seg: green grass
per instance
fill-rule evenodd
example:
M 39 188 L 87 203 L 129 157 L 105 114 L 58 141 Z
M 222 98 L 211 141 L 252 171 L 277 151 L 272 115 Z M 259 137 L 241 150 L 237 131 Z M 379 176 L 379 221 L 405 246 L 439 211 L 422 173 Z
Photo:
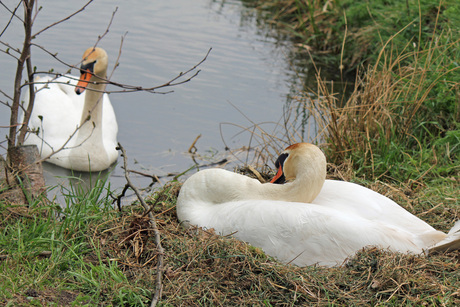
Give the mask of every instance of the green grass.
M 424 46 L 427 41 L 433 38 L 433 33 L 441 29 L 449 28 L 455 31 L 460 27 L 460 5 L 454 0 L 437 1 L 427 0 L 382 0 L 368 1 L 336 0 L 332 1 L 320 0 L 301 1 L 297 0 L 243 0 L 244 5 L 258 8 L 260 18 L 290 34 L 295 42 L 309 48 L 318 63 L 327 62 L 337 68 L 341 62 L 346 70 L 353 70 L 365 63 L 375 64 L 378 54 L 375 50 L 380 50 L 393 35 L 401 31 L 401 35 L 394 39 L 390 47 L 398 53 L 402 52 L 408 41 L 418 49 Z
M 258 6 L 295 34 L 294 40 L 340 57 L 346 16 L 349 36 L 341 59 L 347 67 L 359 67 L 359 63 L 370 63 L 360 67 L 355 90 L 347 99 L 338 102 L 320 77 L 315 95 L 298 95 L 291 108 L 294 121 L 281 128 L 296 130 L 279 134 L 306 137 L 305 120 L 316 120 L 323 143 L 329 163 L 329 177 L 357 182 L 393 199 L 405 208 L 439 230 L 448 231 L 460 217 L 459 186 L 460 123 L 459 85 L 460 81 L 459 5 L 454 1 L 435 2 L 422 0 L 419 6 L 409 0 L 409 12 L 404 1 L 330 1 L 329 9 L 323 11 L 324 1 L 257 1 Z M 456 306 L 460 305 L 459 276 L 460 265 L 458 252 L 428 256 L 402 255 L 374 249 L 363 250 L 341 268 L 296 267 L 279 264 L 260 250 L 237 240 L 197 229 L 183 229 L 178 222 L 174 207 L 180 185 L 174 182 L 147 198 L 154 209 L 165 253 L 162 305 L 211 306 L 242 305 L 271 306 L 316 305 Z M 120 211 L 114 209 L 109 183 L 98 179 L 88 188 L 75 184 L 64 190 L 64 204 L 55 204 L 43 198 L 33 199 L 29 206 L 0 202 L 0 304 L 8 306 L 144 306 L 149 304 L 155 285 L 157 253 L 149 223 L 136 203 L 126 206 Z M 261 133 L 261 156 L 273 156 L 270 146 L 280 149 L 295 140 L 280 139 L 278 144 L 266 134 Z
M 60 305 L 67 305 L 71 302 L 77 305 L 84 303 L 91 304 L 140 305 L 147 300 L 148 294 L 143 290 L 130 285 L 116 260 L 111 260 L 101 249 L 101 243 L 94 235 L 93 231 L 108 221 L 117 217 L 118 213 L 111 208 L 111 199 L 104 181 L 98 180 L 93 188 L 86 190 L 73 185 L 66 195 L 66 207 L 62 208 L 43 199 L 39 199 L 30 207 L 0 203 L 0 210 L 2 217 L 0 239 L 0 253 L 2 257 L 0 264 L 0 272 L 2 283 L 0 290 L 0 300 L 2 304 L 15 306 L 32 304 L 43 305 L 53 304 Z
M 268 21 L 278 29 L 291 31 L 293 41 L 312 48 L 294 48 L 292 57 L 311 57 L 320 64 L 328 57 L 329 67 L 339 73 L 342 69 L 355 71 L 356 78 L 354 91 L 342 95 L 331 90 L 330 81 L 319 74 L 315 83 L 305 84 L 305 90 L 288 100 L 286 116 L 288 120 L 275 135 L 291 136 L 289 140 L 281 139 L 279 143 L 291 143 L 306 140 L 318 141 L 323 147 L 330 163 L 338 166 L 346 164 L 352 167 L 354 176 L 371 180 L 384 180 L 396 183 L 400 182 L 417 181 L 430 185 L 429 181 L 440 182 L 444 178 L 459 177 L 460 167 L 460 65 L 458 60 L 460 56 L 460 5 L 457 1 L 399 0 L 359 1 L 340 0 L 336 1 L 258 0 L 250 0 L 242 2 L 258 9 L 260 18 Z M 267 144 L 277 142 L 276 137 L 268 138 L 259 137 L 262 149 L 271 147 L 278 151 L 286 146 Z M 314 131 L 305 127 L 314 120 L 319 128 Z
M 180 185 L 176 182 L 147 197 L 148 204 L 156 204 L 154 210 L 165 253 L 163 291 L 160 306 L 196 305 L 213 306 L 244 305 L 269 306 L 318 305 L 382 305 L 397 306 L 409 304 L 417 305 L 459 305 L 458 276 L 460 265 L 457 252 L 426 257 L 397 254 L 371 248 L 360 252 L 344 266 L 339 268 L 299 267 L 280 264 L 260 250 L 230 237 L 217 236 L 211 231 L 181 228 L 174 207 Z M 149 304 L 155 285 L 156 250 L 148 220 L 141 215 L 143 210 L 136 202 L 124 207 L 121 212 L 112 208 L 110 194 L 101 181 L 93 189 L 66 196 L 71 207 L 63 209 L 43 201 L 29 208 L 1 203 L 0 246 L 0 303 L 9 306 L 73 306 L 144 306 Z M 438 185 L 425 186 L 418 183 L 397 185 L 381 181 L 370 181 L 352 177 L 356 181 L 392 198 L 409 210 L 440 230 L 447 231 L 459 217 L 458 183 L 455 178 Z

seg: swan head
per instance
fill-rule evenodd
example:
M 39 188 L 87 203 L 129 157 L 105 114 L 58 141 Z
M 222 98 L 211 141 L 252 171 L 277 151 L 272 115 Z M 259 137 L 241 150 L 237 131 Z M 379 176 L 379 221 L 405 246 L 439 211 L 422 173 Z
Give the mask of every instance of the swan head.
M 277 169 L 277 173 L 271 181 L 271 183 L 277 183 L 281 184 L 287 182 L 291 182 L 300 179 L 300 180 L 304 179 L 317 187 L 312 186 L 309 188 L 316 188 L 319 192 L 326 178 L 326 158 L 322 151 L 315 145 L 307 143 L 297 143 L 299 144 L 294 144 L 286 148 L 279 156 L 275 163 Z
M 108 57 L 106 52 L 104 49 L 97 47 L 89 47 L 84 53 L 82 59 L 80 70 L 81 75 L 75 91 L 78 95 L 82 93 L 86 88 L 91 79 L 94 77 L 106 78 L 106 75 L 108 63 Z

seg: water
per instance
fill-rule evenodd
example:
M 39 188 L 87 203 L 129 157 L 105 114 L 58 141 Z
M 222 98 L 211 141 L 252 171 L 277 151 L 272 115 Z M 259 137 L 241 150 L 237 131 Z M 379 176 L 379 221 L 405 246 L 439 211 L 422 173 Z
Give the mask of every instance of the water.
M 199 155 L 195 160 L 201 164 L 232 157 L 225 150 L 226 146 L 233 150 L 249 145 L 249 133 L 236 134 L 252 123 L 277 122 L 281 118 L 286 97 L 290 92 L 295 74 L 286 56 L 291 46 L 288 41 L 279 41 L 266 34 L 270 31 L 258 25 L 253 11 L 242 6 L 239 1 L 180 0 L 160 1 L 139 0 L 135 1 L 98 0 L 90 4 L 83 12 L 39 35 L 34 42 L 54 53 L 68 63 L 77 64 L 85 49 L 93 45 L 106 30 L 112 15 L 116 11 L 114 18 L 108 32 L 99 43 L 109 54 L 109 76 L 121 47 L 120 63 L 110 79 L 116 82 L 149 87 L 160 85 L 197 64 L 213 48 L 206 61 L 198 67 L 200 73 L 188 83 L 162 90 L 175 92 L 167 94 L 153 94 L 145 92 L 109 94 L 117 116 L 119 128 L 118 139 L 128 153 L 129 168 L 145 173 L 164 176 L 170 173 L 181 172 L 196 164 L 187 151 L 197 136 L 201 135 L 196 144 Z M 84 5 L 87 1 L 68 1 L 49 0 L 38 3 L 43 6 L 35 21 L 34 32 L 69 15 Z M 12 87 L 15 71 L 15 60 L 0 52 L 0 89 L 12 95 Z M 33 48 L 33 66 L 40 71 L 67 71 L 66 67 L 38 48 Z M 22 27 L 16 19 L 0 39 L 16 47 L 21 47 Z M 110 178 L 113 187 L 118 188 L 125 184 L 120 156 Z M 68 171 L 45 164 L 48 185 L 60 181 L 55 177 L 69 175 Z M 0 104 L 0 126 L 7 126 L 9 122 L 9 109 Z M 9 19 L 9 14 L 0 6 L 0 26 L 2 30 Z M 151 180 L 132 173 L 135 182 L 144 187 Z M 2 1 L 11 9 L 17 1 Z M 2 135 L 8 135 L 8 129 L 0 128 Z M 115 91 L 116 87 L 107 87 L 108 91 Z M 6 100 L 0 93 L 0 100 Z

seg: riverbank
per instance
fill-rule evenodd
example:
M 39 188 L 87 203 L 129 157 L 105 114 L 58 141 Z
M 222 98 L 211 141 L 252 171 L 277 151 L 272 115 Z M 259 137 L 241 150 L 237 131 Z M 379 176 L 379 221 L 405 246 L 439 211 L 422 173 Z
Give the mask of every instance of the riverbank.
M 298 267 L 281 264 L 266 255 L 259 249 L 229 237 L 216 236 L 212 231 L 186 230 L 178 223 L 174 208 L 180 184 L 171 183 L 145 200 L 149 205 L 155 204 L 154 211 L 164 250 L 163 290 L 160 305 L 176 306 L 181 305 L 262 305 L 273 306 L 296 305 L 367 305 L 386 304 L 399 307 L 403 304 L 426 305 L 458 305 L 460 301 L 458 290 L 458 273 L 460 266 L 457 252 L 429 256 L 403 255 L 370 248 L 359 253 L 340 268 Z M 30 207 L 0 204 L 1 225 L 0 244 L 0 272 L 1 276 L 0 301 L 5 306 L 81 305 L 94 306 L 144 306 L 149 304 L 157 285 L 156 277 L 157 251 L 152 230 L 141 206 L 135 202 L 119 211 L 114 208 L 110 189 L 100 180 L 92 190 L 68 190 L 65 209 L 45 199 L 38 199 Z M 437 228 L 446 231 L 452 226 L 458 213 L 458 192 L 454 182 L 434 188 L 430 186 L 420 188 L 377 181 L 362 183 L 395 200 L 407 209 Z
M 391 198 L 438 230 L 448 231 L 460 217 L 458 196 L 460 139 L 459 124 L 459 46 L 458 29 L 448 25 L 456 20 L 446 18 L 445 12 L 459 7 L 454 4 L 429 13 L 433 18 L 414 27 L 414 33 L 423 32 L 429 39 L 414 45 L 412 40 L 399 42 L 401 32 L 414 18 L 382 38 L 384 48 L 368 48 L 370 56 L 357 58 L 354 63 L 365 63 L 357 77 L 356 89 L 346 101 L 338 101 L 319 77 L 315 98 L 299 94 L 294 100 L 299 107 L 318 122 L 329 164 L 329 178 L 358 182 Z M 211 232 L 183 229 L 178 222 L 174 208 L 180 183 L 172 182 L 146 198 L 148 204 L 155 204 L 154 210 L 164 250 L 164 265 L 162 305 L 259 305 L 274 306 L 297 305 L 460 305 L 458 274 L 460 267 L 458 252 L 427 256 L 403 255 L 370 248 L 361 252 L 340 268 L 297 267 L 279 264 L 260 250 L 228 237 L 220 237 Z M 39 306 L 44 305 L 114 305 L 139 306 L 148 305 L 157 285 L 156 277 L 157 251 L 149 224 L 137 202 L 120 210 L 114 209 L 113 193 L 105 181 L 100 181 L 89 190 L 72 187 L 65 191 L 64 204 L 56 204 L 44 198 L 37 198 L 28 206 L 0 203 L 0 272 L 2 279 L 0 290 L 0 302 L 5 305 Z M 390 13 L 404 12 L 404 1 L 395 1 Z M 365 14 L 367 8 L 352 7 L 352 2 L 344 1 L 357 14 Z M 331 40 L 339 47 L 343 41 L 339 38 Z M 371 16 L 388 16 L 382 11 Z M 283 1 L 283 11 L 287 2 L 296 3 L 301 1 Z M 370 27 L 368 35 L 377 35 Z M 309 12 L 319 21 L 321 16 Z M 317 2 L 321 8 L 326 2 Z M 295 122 L 303 119 L 293 116 Z M 418 11 L 411 7 L 410 12 Z
M 398 182 L 436 180 L 458 176 L 460 168 L 458 160 L 460 153 L 460 69 L 458 61 L 460 57 L 460 21 L 457 16 L 460 11 L 460 6 L 454 1 L 409 1 L 397 0 L 389 2 L 377 1 L 369 2 L 343 1 L 314 1 L 308 2 L 289 0 L 255 0 L 243 2 L 250 6 L 258 8 L 261 19 L 294 34 L 292 39 L 301 47 L 293 51 L 303 56 L 322 61 L 326 59 L 337 72 L 354 71 L 356 75 L 355 91 L 344 98 L 338 93 L 331 92 L 326 80 L 319 74 L 316 88 L 294 98 L 303 110 L 317 121 L 329 162 L 338 165 L 351 162 L 357 178 L 382 179 Z M 316 93 L 314 100 L 308 92 Z

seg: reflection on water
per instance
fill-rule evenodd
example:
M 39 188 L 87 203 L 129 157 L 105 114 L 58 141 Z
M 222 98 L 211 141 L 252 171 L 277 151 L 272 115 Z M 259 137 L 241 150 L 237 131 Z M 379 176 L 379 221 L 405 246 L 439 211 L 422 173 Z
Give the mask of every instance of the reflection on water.
M 86 192 L 94 188 L 98 180 L 105 181 L 112 171 L 114 167 L 108 170 L 93 173 L 81 172 L 76 172 L 65 169 L 50 163 L 44 162 L 43 165 L 43 170 L 46 180 L 46 184 L 50 189 L 47 193 L 48 197 L 50 200 L 54 199 L 63 206 L 65 205 L 63 195 L 69 194 L 69 191 L 74 190 L 84 191 Z
M 181 0 L 159 1 L 146 1 L 99 0 L 94 2 L 81 13 L 39 35 L 34 42 L 45 47 L 53 54 L 57 53 L 65 62 L 77 64 L 84 49 L 96 42 L 99 35 L 103 34 L 115 9 L 116 13 L 109 31 L 100 44 L 109 54 L 109 70 L 113 65 L 121 47 L 119 64 L 112 77 L 113 81 L 146 87 L 162 84 L 198 63 L 212 46 L 211 56 L 200 66 L 200 74 L 188 83 L 172 88 L 173 93 L 164 95 L 141 92 L 128 94 L 109 94 L 116 113 L 119 126 L 118 140 L 127 151 L 129 168 L 145 173 L 161 176 L 185 170 L 196 164 L 186 151 L 199 134 L 201 138 L 196 142 L 198 164 L 234 158 L 225 151 L 225 147 L 234 150 L 251 145 L 251 131 L 260 132 L 257 127 L 271 133 L 277 124 L 283 125 L 283 115 L 286 99 L 300 88 L 292 81 L 299 78 L 286 56 L 293 48 L 289 41 L 280 39 L 268 28 L 258 22 L 254 11 L 245 7 L 238 1 Z M 47 0 L 35 21 L 35 30 L 39 29 L 69 15 L 87 2 Z M 66 67 L 38 48 L 33 48 L 33 64 L 40 71 L 68 71 Z M 0 54 L 0 64 L 3 72 L 0 77 L 0 89 L 11 94 L 16 62 L 4 54 Z M 21 24 L 15 19 L 1 39 L 16 47 L 21 46 Z M 65 181 L 70 172 L 46 164 L 47 183 L 51 186 Z M 112 187 L 120 188 L 126 184 L 120 156 L 118 162 L 109 174 Z M 0 126 L 6 126 L 9 121 L 9 111 L 3 104 L 0 108 Z M 131 174 L 134 184 L 145 186 L 151 183 L 151 179 L 140 175 Z M 10 15 L 0 8 L 0 28 L 4 27 Z M 237 158 L 244 163 L 247 159 L 244 151 Z M 286 139 L 289 135 L 282 131 L 278 137 Z M 8 130 L 0 128 L 1 134 L 6 135 Z M 108 92 L 117 89 L 108 86 Z M 119 46 L 124 36 L 123 47 Z M 253 126 L 254 130 L 244 128 Z

